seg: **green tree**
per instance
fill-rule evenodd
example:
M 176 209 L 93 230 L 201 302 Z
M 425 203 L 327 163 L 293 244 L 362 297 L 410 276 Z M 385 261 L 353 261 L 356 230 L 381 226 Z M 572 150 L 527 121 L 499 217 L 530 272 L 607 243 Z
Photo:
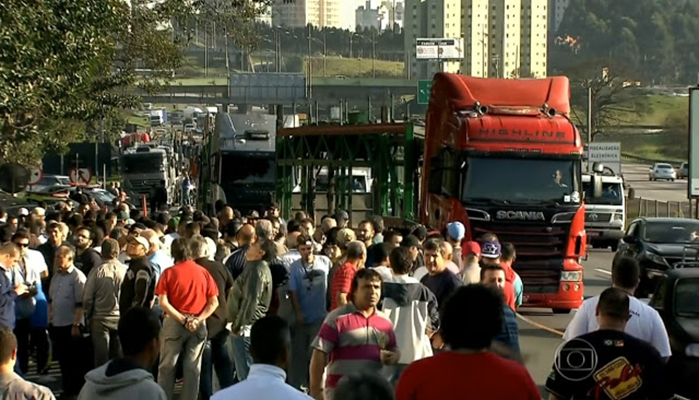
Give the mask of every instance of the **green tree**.
M 592 138 L 608 129 L 627 123 L 630 118 L 649 112 L 636 101 L 635 84 L 639 79 L 629 67 L 620 64 L 610 65 L 604 60 L 596 59 L 581 63 L 569 70 L 569 76 L 571 87 L 571 101 L 572 105 L 571 118 L 584 134 L 583 137 L 587 136 L 588 95 L 592 94 Z
M 232 37 L 247 37 L 246 24 L 262 11 L 270 0 L 215 2 L 204 0 L 129 0 L 7 0 L 0 2 L 0 112 L 0 160 L 5 161 L 30 162 L 39 160 L 45 150 L 59 150 L 68 142 L 84 139 L 94 140 L 96 129 L 87 129 L 86 123 L 93 127 L 98 120 L 112 120 L 116 112 L 136 106 L 139 100 L 125 89 L 137 84 L 151 92 L 171 79 L 175 70 L 182 65 L 184 48 L 190 37 L 192 24 L 199 18 L 213 18 L 219 10 L 234 19 L 221 27 Z M 144 77 L 138 70 L 150 71 Z

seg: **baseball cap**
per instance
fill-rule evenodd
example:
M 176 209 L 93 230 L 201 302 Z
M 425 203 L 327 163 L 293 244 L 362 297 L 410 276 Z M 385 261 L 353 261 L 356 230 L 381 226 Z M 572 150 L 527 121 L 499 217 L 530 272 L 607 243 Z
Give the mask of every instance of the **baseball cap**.
M 25 208 L 20 208 L 18 212 L 18 215 L 21 216 L 28 216 L 29 214 L 28 210 Z
M 131 236 L 130 235 L 129 240 L 130 241 L 136 242 L 144 246 L 147 253 L 150 249 L 150 245 L 147 239 L 141 236 Z
M 495 241 L 486 241 L 481 248 L 481 256 L 487 258 L 499 258 L 501 255 L 501 246 L 499 242 Z
M 126 220 L 125 224 L 129 226 L 133 225 L 135 224 L 135 220 L 134 220 L 130 218 Z
M 411 247 L 415 247 L 419 249 L 423 248 L 420 242 L 416 236 L 412 235 L 408 235 L 403 239 L 401 243 L 401 247 L 409 248 Z
M 464 245 L 462 249 L 462 253 L 464 256 L 472 254 L 475 254 L 480 255 L 481 253 L 481 248 L 478 242 L 474 241 L 469 241 L 464 244 Z
M 129 219 L 129 216 L 127 212 L 125 211 L 119 211 L 117 215 L 117 218 L 120 222 L 121 221 Z
M 45 216 L 46 211 L 44 208 L 40 207 L 37 207 L 32 210 L 32 212 L 33 214 L 39 216 Z
M 455 240 L 459 241 L 463 239 L 465 235 L 465 229 L 464 225 L 460 222 L 459 223 L 458 221 L 447 224 L 447 231 L 450 237 Z

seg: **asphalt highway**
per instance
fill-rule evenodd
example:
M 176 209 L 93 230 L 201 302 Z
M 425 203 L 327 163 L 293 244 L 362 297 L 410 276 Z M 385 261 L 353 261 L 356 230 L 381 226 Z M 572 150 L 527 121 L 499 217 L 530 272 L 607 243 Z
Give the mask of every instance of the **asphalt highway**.
M 561 337 L 571 319 L 575 311 L 567 315 L 555 314 L 549 309 L 520 308 L 518 311 L 520 316 L 518 321 L 521 349 L 526 366 L 545 399 L 547 398 L 544 385 L 552 366 L 556 350 L 562 343 Z M 583 262 L 584 272 L 584 289 L 585 297 L 595 296 L 611 285 L 611 264 L 613 253 L 609 250 L 600 250 L 588 248 L 588 259 Z
M 626 181 L 635 190 L 635 197 L 640 197 L 646 199 L 651 199 L 676 202 L 687 202 L 687 179 L 671 181 L 649 181 L 649 170 L 652 165 L 630 164 L 622 164 L 622 173 Z

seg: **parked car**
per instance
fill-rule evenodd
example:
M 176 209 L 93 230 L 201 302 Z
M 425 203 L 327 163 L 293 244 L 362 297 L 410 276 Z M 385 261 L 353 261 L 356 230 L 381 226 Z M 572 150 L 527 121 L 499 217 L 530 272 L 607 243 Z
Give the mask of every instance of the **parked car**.
M 617 253 L 611 263 L 615 263 L 618 258 L 623 256 L 635 258 L 639 261 L 641 272 L 640 282 L 635 295 L 639 298 L 648 297 L 654 290 L 657 282 L 664 272 L 683 260 L 683 249 L 689 244 L 699 244 L 699 220 L 680 218 L 640 218 L 631 222 L 626 229 L 625 236 L 620 240 Z
M 677 179 L 684 179 L 688 178 L 688 163 L 682 163 L 678 169 L 677 175 Z
M 665 163 L 657 163 L 650 169 L 649 176 L 649 181 L 655 181 L 659 179 L 673 181 L 677 178 L 677 174 L 673 166 L 669 164 Z
M 699 398 L 699 367 L 699 267 L 699 262 L 693 262 L 688 265 L 666 271 L 660 278 L 657 286 L 649 305 L 658 311 L 663 321 L 670 340 L 672 355 L 667 365 L 668 386 L 677 394 L 684 397 L 694 399 Z M 699 251 L 699 247 L 693 246 L 695 253 Z
M 68 188 L 72 187 L 71 186 L 70 178 L 68 176 L 58 175 L 44 175 L 41 180 L 36 185 L 27 186 L 26 192 L 31 193 L 45 193 L 49 194 L 57 187 Z

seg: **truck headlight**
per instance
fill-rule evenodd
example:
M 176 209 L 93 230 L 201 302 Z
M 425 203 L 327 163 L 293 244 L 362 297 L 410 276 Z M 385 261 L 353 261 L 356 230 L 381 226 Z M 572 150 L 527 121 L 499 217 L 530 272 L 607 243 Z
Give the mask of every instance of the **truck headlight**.
M 563 271 L 561 274 L 561 281 L 566 282 L 575 282 L 582 281 L 582 272 L 580 271 Z
M 615 213 L 613 215 L 613 220 L 616 221 L 623 221 L 623 214 Z
M 699 344 L 695 343 L 691 344 L 690 344 L 686 347 L 685 352 L 688 357 L 698 357 L 699 359 Z

